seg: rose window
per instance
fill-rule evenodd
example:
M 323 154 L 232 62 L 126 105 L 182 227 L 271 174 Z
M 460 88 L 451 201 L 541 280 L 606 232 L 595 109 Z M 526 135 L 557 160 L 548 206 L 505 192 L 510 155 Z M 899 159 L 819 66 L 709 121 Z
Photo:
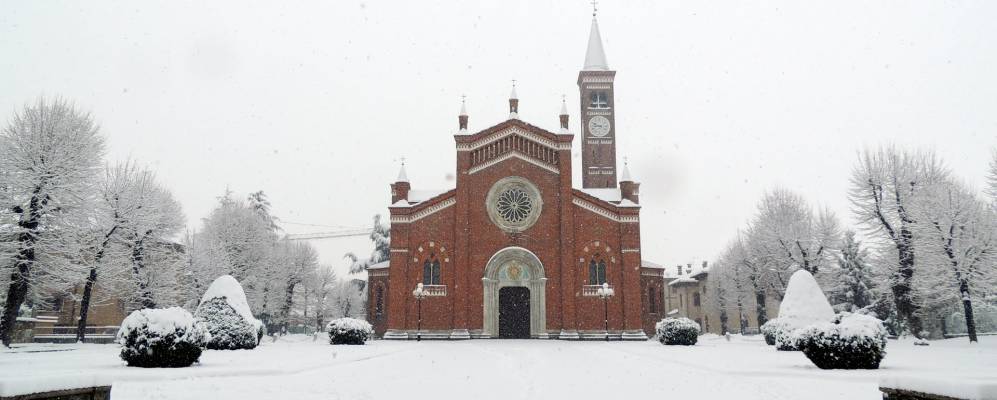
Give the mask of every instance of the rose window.
M 511 233 L 523 232 L 537 222 L 543 205 L 540 193 L 536 186 L 524 178 L 512 176 L 501 179 L 492 186 L 485 199 L 485 208 L 492 222 L 504 231 Z
M 513 188 L 503 192 L 499 195 L 496 207 L 499 214 L 506 222 L 514 223 L 519 223 L 527 219 L 531 212 L 533 203 L 529 195 L 523 190 L 517 188 Z

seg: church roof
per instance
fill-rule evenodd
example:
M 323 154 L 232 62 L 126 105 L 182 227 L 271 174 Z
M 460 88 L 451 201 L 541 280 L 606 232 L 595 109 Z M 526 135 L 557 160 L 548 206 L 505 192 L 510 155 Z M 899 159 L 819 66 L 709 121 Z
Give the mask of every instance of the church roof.
M 589 39 L 585 57 L 583 71 L 608 71 L 609 68 L 605 53 L 603 49 L 601 36 L 599 30 L 598 23 L 595 17 L 593 16 Z

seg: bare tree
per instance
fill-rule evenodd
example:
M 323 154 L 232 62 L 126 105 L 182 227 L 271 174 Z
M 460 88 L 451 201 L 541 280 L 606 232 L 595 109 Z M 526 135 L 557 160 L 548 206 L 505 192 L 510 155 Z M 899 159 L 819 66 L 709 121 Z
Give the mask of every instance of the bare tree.
M 331 265 L 319 264 L 316 269 L 312 271 L 309 277 L 305 282 L 306 289 L 311 293 L 310 297 L 314 303 L 315 330 L 320 331 L 324 330 L 325 318 L 330 309 L 333 295 L 333 286 L 337 280 L 337 277 L 334 269 Z
M 156 288 L 169 289 L 171 285 L 163 285 L 176 277 L 170 274 L 178 261 L 173 255 L 178 251 L 172 240 L 182 228 L 184 218 L 181 206 L 167 189 L 157 182 L 153 173 L 146 170 L 136 171 L 130 194 L 138 210 L 132 217 L 121 221 L 124 229 L 120 241 L 128 249 L 137 303 L 143 308 L 157 308 Z M 172 268 L 150 268 L 152 262 L 159 262 L 162 267 L 167 265 Z
M 786 278 L 798 269 L 803 269 L 815 275 L 830 257 L 831 250 L 836 247 L 840 239 L 839 223 L 833 213 L 826 209 L 816 214 L 808 203 L 799 195 L 785 189 L 775 189 L 765 194 L 759 205 L 759 211 L 753 225 L 759 252 L 772 259 L 774 264 Z
M 13 267 L 0 326 L 0 341 L 8 347 L 18 311 L 25 300 L 32 282 L 32 275 L 48 268 L 41 253 L 58 250 L 45 248 L 51 237 L 60 233 L 59 226 L 63 218 L 74 213 L 91 193 L 93 180 L 103 153 L 104 144 L 93 118 L 62 99 L 48 100 L 41 99 L 14 114 L 9 123 L 0 133 L 0 189 L 0 206 L 12 220 L 13 230 L 9 233 L 16 244 Z
M 853 171 L 849 195 L 857 219 L 873 235 L 884 240 L 895 249 L 897 256 L 896 269 L 890 283 L 898 315 L 906 324 L 912 334 L 920 337 L 923 326 L 912 286 L 912 280 L 916 269 L 914 232 L 915 218 L 912 214 L 913 203 L 922 190 L 946 179 L 948 172 L 931 152 L 909 152 L 890 146 L 876 150 L 866 150 L 860 155 L 859 163 Z
M 916 209 L 916 236 L 928 265 L 937 269 L 930 272 L 926 290 L 937 289 L 955 290 L 951 292 L 957 294 L 956 299 L 962 303 L 968 335 L 970 342 L 978 342 L 973 309 L 973 296 L 985 294 L 979 290 L 994 288 L 997 276 L 993 266 L 997 256 L 997 216 L 992 208 L 976 197 L 975 193 L 963 184 L 949 181 L 936 184 L 926 190 L 919 196 Z M 936 299 L 944 296 L 931 296 Z
M 286 262 L 280 270 L 284 276 L 282 280 L 284 284 L 285 297 L 279 312 L 279 318 L 284 329 L 288 329 L 289 318 L 294 302 L 294 296 L 295 290 L 309 274 L 315 270 L 317 266 L 317 253 L 312 245 L 305 242 L 290 242 L 285 240 L 281 244 L 282 249 L 286 254 Z
M 97 187 L 97 198 L 94 205 L 90 228 L 85 230 L 91 237 L 89 246 L 83 246 L 92 252 L 92 256 L 83 259 L 82 265 L 88 265 L 80 303 L 79 317 L 76 335 L 78 342 L 83 342 L 85 338 L 86 328 L 94 287 L 96 285 L 101 268 L 108 268 L 112 263 L 105 262 L 105 257 L 112 248 L 113 241 L 119 238 L 128 224 L 133 220 L 142 216 L 144 204 L 137 190 L 143 185 L 141 181 L 147 178 L 148 174 L 139 170 L 134 163 L 127 162 L 113 166 L 105 166 L 105 172 Z

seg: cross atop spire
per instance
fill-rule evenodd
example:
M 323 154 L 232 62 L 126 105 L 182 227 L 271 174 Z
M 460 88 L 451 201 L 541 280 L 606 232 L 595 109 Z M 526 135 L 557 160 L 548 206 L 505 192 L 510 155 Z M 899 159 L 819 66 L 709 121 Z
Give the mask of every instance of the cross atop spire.
M 405 166 L 405 158 L 404 156 L 400 158 L 400 169 L 398 175 L 396 179 L 396 182 L 409 182 L 406 171 Z
M 595 17 L 597 13 L 597 0 L 592 0 L 591 2 L 593 9 L 593 17 Z

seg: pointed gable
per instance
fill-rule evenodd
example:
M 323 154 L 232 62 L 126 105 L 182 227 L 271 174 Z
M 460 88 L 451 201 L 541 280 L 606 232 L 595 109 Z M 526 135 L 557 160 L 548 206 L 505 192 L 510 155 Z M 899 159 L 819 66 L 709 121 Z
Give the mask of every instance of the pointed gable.
M 556 134 L 517 119 L 510 119 L 471 135 L 455 135 L 458 152 L 470 152 L 470 167 L 468 173 L 472 174 L 508 159 L 517 158 L 554 173 L 560 173 L 561 164 L 559 150 L 571 150 L 572 134 Z

